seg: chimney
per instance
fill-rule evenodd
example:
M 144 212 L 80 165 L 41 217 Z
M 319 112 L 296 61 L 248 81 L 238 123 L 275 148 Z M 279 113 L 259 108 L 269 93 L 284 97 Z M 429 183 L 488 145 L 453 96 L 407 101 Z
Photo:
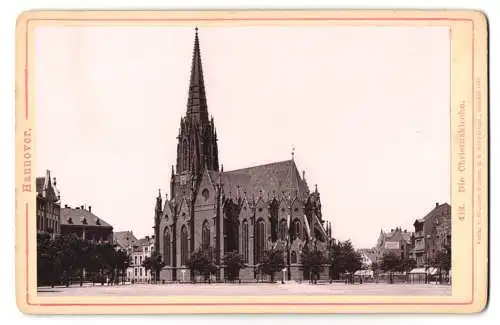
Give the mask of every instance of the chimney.
M 92 212 L 91 207 L 89 204 L 88 211 L 91 212 L 91 210 Z
M 81 205 L 80 207 L 83 211 L 84 209 L 84 205 Z
M 439 205 L 438 201 L 437 203 L 436 201 L 435 207 L 437 208 Z
M 64 207 L 67 208 L 68 208 L 68 204 L 65 204 Z

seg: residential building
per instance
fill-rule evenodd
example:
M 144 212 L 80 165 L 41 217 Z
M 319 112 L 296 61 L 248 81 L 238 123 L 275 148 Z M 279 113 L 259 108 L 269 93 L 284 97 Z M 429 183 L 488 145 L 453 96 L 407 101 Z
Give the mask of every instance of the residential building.
M 407 259 L 411 257 L 411 251 L 413 247 L 413 233 L 406 230 L 404 230 L 400 227 L 396 227 L 389 232 L 385 232 L 381 229 L 377 243 L 374 249 L 375 257 L 377 264 L 381 264 L 383 257 L 386 253 L 393 253 L 401 259 Z
M 74 234 L 79 238 L 96 242 L 113 242 L 113 227 L 93 213 L 91 205 L 86 208 L 83 206 L 73 208 L 67 205 L 61 210 L 60 226 L 61 230 L 61 234 L 65 235 L 70 234 Z
M 36 210 L 37 220 L 36 225 L 37 229 L 37 233 L 48 233 L 52 235 L 60 234 L 60 216 L 61 212 L 60 203 L 60 193 L 56 186 L 56 178 L 51 179 L 51 175 L 50 170 L 46 170 L 46 177 L 36 177 Z
M 435 206 L 427 215 L 420 219 L 415 220 L 414 224 L 415 230 L 415 242 L 412 254 L 417 263 L 417 267 L 424 267 L 432 265 L 434 263 L 437 253 L 442 250 L 445 250 L 451 246 L 451 206 L 447 203 L 440 204 L 436 202 Z
M 373 249 L 358 249 L 357 252 L 361 255 L 363 268 L 365 269 L 369 269 L 372 268 L 372 264 L 376 261 L 375 250 Z
M 117 245 L 118 245 L 119 248 L 124 250 L 130 253 L 132 252 L 134 246 L 138 240 L 134 235 L 132 231 L 122 231 L 118 232 L 114 232 L 113 235 L 113 243 Z
M 143 266 L 143 263 L 146 258 L 150 257 L 154 249 L 155 240 L 154 236 L 151 237 L 147 236 L 146 237 L 138 240 L 134 243 L 132 248 L 131 255 L 131 261 L 130 266 L 127 270 L 127 280 L 136 283 L 149 283 L 153 279 L 152 272 L 154 277 L 154 271 L 148 270 Z

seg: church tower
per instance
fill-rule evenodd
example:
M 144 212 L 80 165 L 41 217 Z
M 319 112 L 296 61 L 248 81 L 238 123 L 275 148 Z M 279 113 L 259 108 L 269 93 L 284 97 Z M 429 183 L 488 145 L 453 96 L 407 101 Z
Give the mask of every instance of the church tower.
M 196 27 L 192 62 L 186 116 L 181 119 L 179 133 L 178 137 L 176 171 L 176 175 L 189 175 L 196 178 L 203 172 L 205 168 L 212 171 L 219 171 L 217 139 L 213 118 L 209 118 L 202 66 L 198 33 L 198 29 Z

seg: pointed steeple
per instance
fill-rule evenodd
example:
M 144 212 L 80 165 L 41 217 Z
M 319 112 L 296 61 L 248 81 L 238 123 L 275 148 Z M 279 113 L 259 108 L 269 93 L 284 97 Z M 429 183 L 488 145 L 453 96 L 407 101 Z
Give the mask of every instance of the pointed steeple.
M 208 116 L 206 96 L 204 83 L 201 57 L 198 33 L 198 29 L 196 26 L 195 31 L 195 37 L 192 61 L 189 91 L 187 106 L 187 117 L 198 122 L 208 122 Z

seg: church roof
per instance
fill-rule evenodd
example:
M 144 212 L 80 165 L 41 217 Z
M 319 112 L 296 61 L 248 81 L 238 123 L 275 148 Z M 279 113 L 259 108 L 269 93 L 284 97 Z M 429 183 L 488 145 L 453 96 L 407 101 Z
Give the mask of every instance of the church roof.
M 298 191 L 297 195 L 301 196 L 309 192 L 306 182 L 300 176 L 295 163 L 293 160 L 286 160 L 272 163 L 224 172 L 222 174 L 222 179 L 225 195 L 235 195 L 238 191 L 242 197 L 246 191 L 247 196 L 254 194 L 258 196 L 261 192 L 263 197 L 284 194 L 288 195 L 291 191 Z

